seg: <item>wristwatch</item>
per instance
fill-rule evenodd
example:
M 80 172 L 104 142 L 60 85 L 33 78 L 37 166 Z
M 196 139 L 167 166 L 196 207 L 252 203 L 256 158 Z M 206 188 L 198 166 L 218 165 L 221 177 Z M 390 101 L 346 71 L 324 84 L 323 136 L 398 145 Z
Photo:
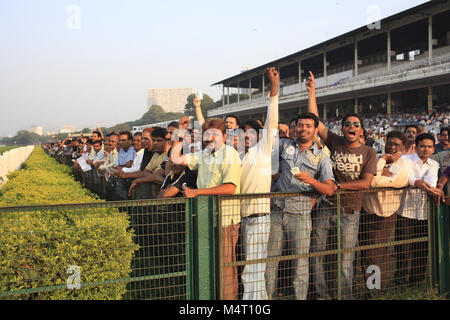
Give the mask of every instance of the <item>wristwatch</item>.
M 341 187 L 341 185 L 339 181 L 336 181 L 334 182 L 338 189 L 342 188 Z

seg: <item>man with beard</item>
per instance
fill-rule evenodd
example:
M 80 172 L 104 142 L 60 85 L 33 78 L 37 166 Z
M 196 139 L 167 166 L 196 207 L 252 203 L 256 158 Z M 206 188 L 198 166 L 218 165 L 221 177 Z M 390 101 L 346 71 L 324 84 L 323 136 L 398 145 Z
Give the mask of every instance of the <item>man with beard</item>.
M 295 255 L 307 254 L 310 248 L 311 218 L 311 212 L 319 195 L 323 194 L 331 196 L 337 188 L 334 182 L 330 158 L 314 144 L 314 137 L 318 132 L 319 119 L 312 112 L 297 116 L 296 140 L 282 139 L 279 144 L 280 160 L 280 176 L 277 182 L 278 188 L 281 192 L 303 192 L 314 193 L 286 198 L 275 198 L 273 208 L 270 216 L 271 224 L 267 257 L 272 258 L 281 256 L 283 239 L 283 233 L 286 233 L 288 241 L 292 243 Z M 296 300 L 305 300 L 307 296 L 309 279 L 309 269 L 308 258 L 300 258 L 293 261 L 294 275 L 293 283 Z M 265 274 L 267 291 L 269 300 L 273 298 L 276 286 L 278 261 L 268 261 Z
M 412 125 L 414 124 L 406 126 L 404 131 L 407 141 L 405 145 L 405 154 L 414 154 L 415 152 L 415 140 L 417 135 L 418 127 L 417 125 Z

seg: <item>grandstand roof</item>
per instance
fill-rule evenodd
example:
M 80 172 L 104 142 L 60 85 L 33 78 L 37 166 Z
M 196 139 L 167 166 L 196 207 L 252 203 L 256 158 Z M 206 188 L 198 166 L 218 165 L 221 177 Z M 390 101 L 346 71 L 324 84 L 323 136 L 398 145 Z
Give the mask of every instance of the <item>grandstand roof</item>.
M 368 30 L 367 25 L 361 27 L 326 41 L 313 46 L 276 60 L 267 63 L 258 67 L 249 70 L 212 84 L 212 86 L 226 83 L 230 83 L 242 78 L 256 73 L 260 73 L 268 67 L 273 66 L 277 66 L 282 63 L 288 61 L 294 62 L 296 58 L 310 54 L 318 54 L 322 53 L 323 49 L 333 44 L 344 43 L 341 45 L 348 45 L 348 42 L 342 42 L 358 35 L 362 38 L 373 36 L 382 32 L 386 32 L 387 28 L 392 22 L 401 20 L 406 17 L 413 16 L 417 16 L 417 18 L 424 19 L 427 15 L 434 11 L 433 8 L 440 7 L 447 11 L 450 4 L 450 0 L 436 0 L 424 3 L 393 15 L 385 18 L 381 20 L 381 30 Z

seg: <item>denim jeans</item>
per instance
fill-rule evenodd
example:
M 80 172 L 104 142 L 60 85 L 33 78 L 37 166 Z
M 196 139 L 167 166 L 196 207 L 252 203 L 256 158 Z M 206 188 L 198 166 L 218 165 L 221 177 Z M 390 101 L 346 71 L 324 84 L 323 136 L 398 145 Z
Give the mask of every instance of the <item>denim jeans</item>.
M 285 231 L 288 240 L 293 244 L 294 254 L 304 254 L 309 253 L 311 228 L 311 217 L 310 213 L 304 214 L 293 214 L 281 211 L 277 206 L 270 216 L 271 224 L 268 246 L 268 258 L 280 257 L 282 253 L 283 235 Z M 293 284 L 296 300 L 306 300 L 308 290 L 309 276 L 309 271 L 308 258 L 301 258 L 293 261 L 293 265 L 295 272 Z M 278 261 L 269 261 L 266 267 L 265 276 L 268 299 L 273 299 L 276 290 L 277 278 Z
M 263 259 L 267 258 L 267 247 L 269 238 L 270 226 L 270 215 L 260 217 L 246 218 L 241 219 L 241 228 L 243 236 L 243 248 L 246 261 L 251 260 Z M 244 267 L 241 278 L 244 289 L 243 300 L 268 300 L 264 276 L 266 268 L 266 263 L 256 263 L 254 264 L 248 264 Z
M 313 211 L 313 226 L 311 244 L 311 252 L 318 252 L 327 250 L 327 244 L 328 234 L 332 227 L 336 228 L 337 216 L 337 212 L 336 207 L 321 206 L 319 209 Z M 355 247 L 357 242 L 358 236 L 360 212 L 356 211 L 352 213 L 345 212 L 342 207 L 340 221 L 341 243 L 341 249 Z M 341 293 L 343 299 L 352 299 L 353 270 L 353 264 L 355 256 L 355 251 L 343 253 L 341 261 Z M 329 299 L 330 297 L 327 283 L 325 279 L 325 256 L 312 257 L 311 262 L 313 266 L 313 282 L 315 287 L 316 299 Z M 337 288 L 336 284 L 333 288 Z

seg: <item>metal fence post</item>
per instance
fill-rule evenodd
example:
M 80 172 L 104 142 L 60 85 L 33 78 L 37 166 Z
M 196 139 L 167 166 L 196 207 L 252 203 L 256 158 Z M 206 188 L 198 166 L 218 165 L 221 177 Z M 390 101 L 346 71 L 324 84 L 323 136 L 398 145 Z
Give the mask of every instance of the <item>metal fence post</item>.
M 337 205 L 337 219 L 336 223 L 337 229 L 337 296 L 338 300 L 342 300 L 342 295 L 341 291 L 342 287 L 341 280 L 342 282 L 341 272 L 342 268 L 341 263 L 342 263 L 341 250 L 341 203 L 340 205 L 341 193 L 339 192 L 336 193 Z
M 449 240 L 450 242 L 449 233 L 449 228 L 448 207 L 441 205 L 437 206 L 436 214 L 438 245 L 438 260 L 439 282 L 439 293 L 442 295 L 450 290 L 450 263 Z
M 193 200 L 193 237 L 194 251 L 193 255 L 194 259 L 194 276 L 193 278 L 195 286 L 194 291 L 194 298 L 200 300 L 215 300 L 216 295 L 215 255 L 214 219 L 215 204 L 216 197 L 211 197 L 201 196 Z

